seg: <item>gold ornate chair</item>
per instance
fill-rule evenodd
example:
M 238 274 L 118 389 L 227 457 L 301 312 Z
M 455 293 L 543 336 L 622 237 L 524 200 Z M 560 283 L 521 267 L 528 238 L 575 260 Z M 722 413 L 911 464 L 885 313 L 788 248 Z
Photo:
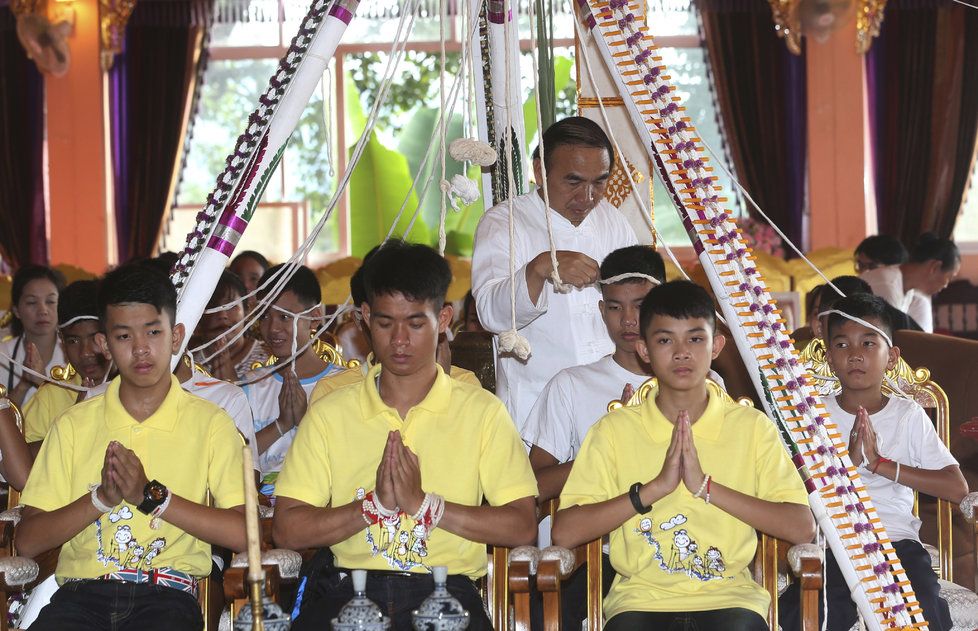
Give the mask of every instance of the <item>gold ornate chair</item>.
M 343 359 L 342 350 L 337 343 L 336 345 L 321 339 L 316 339 L 313 343 L 312 348 L 323 361 L 329 364 L 333 364 L 345 368 L 355 368 L 360 366 L 360 361 L 356 359 L 347 360 Z M 272 366 L 278 361 L 277 357 L 271 355 L 263 362 L 257 362 L 252 365 L 250 369 L 255 370 L 259 368 Z
M 770 593 L 771 601 L 767 621 L 772 631 L 778 631 L 778 596 L 787 585 L 788 565 L 801 583 L 803 631 L 815 631 L 818 627 L 817 599 L 822 582 L 820 557 L 807 546 L 793 546 L 787 542 L 758 533 L 758 543 L 752 570 L 754 579 Z M 573 551 L 553 547 L 543 550 L 537 569 L 536 584 L 544 599 L 544 631 L 556 631 L 560 630 L 560 583 L 584 564 L 587 568 L 587 608 L 589 613 L 586 622 L 586 631 L 600 631 L 604 626 L 602 599 L 602 540 L 598 539 L 578 547 Z M 616 400 L 609 403 L 608 410 L 612 411 L 622 407 L 642 404 L 657 387 L 657 380 L 653 377 L 642 384 L 627 402 Z M 733 402 L 733 398 L 716 383 L 708 379 L 708 386 L 725 400 Z M 754 404 L 749 397 L 740 397 L 736 403 L 751 408 Z M 545 510 L 555 516 L 557 509 L 557 501 L 551 500 Z
M 954 583 L 952 528 L 953 508 L 951 501 L 936 499 L 937 545 L 923 544 L 930 554 L 934 570 L 938 574 L 942 597 L 949 602 L 955 631 L 978 629 L 978 595 L 973 591 Z M 911 398 L 932 415 L 939 438 L 950 448 L 951 431 L 949 399 L 943 389 L 931 377 L 930 371 L 926 367 L 913 368 L 901 357 L 893 369 L 887 372 L 887 379 L 883 387 L 884 395 Z M 818 337 L 809 342 L 800 354 L 801 360 L 820 384 L 819 389 L 825 396 L 833 396 L 839 392 L 839 385 L 827 363 L 825 342 Z M 978 493 L 969 493 L 960 504 L 960 510 L 972 528 L 972 538 L 978 545 L 978 526 L 976 522 L 976 507 L 978 503 Z M 915 492 L 914 512 L 919 518 L 920 500 Z M 971 561 L 978 567 L 978 546 Z

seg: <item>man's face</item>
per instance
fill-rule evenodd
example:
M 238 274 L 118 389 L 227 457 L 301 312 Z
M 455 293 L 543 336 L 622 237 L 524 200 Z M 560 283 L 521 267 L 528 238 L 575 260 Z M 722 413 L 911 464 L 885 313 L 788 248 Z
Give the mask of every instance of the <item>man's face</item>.
M 639 315 L 642 302 L 652 287 L 651 283 L 645 280 L 636 282 L 628 281 L 616 284 L 602 285 L 602 300 L 599 304 L 604 322 L 611 338 L 614 342 L 618 350 L 634 353 L 636 341 L 640 339 L 639 326 Z
M 437 307 L 428 301 L 411 300 L 399 293 L 377 296 L 361 307 L 370 331 L 375 359 L 386 369 L 399 376 L 413 375 L 434 365 L 439 336 L 446 331 L 451 321 L 453 310 L 450 305 Z
M 926 294 L 931 296 L 935 295 L 947 287 L 951 280 L 957 276 L 960 271 L 961 264 L 958 262 L 951 268 L 947 270 L 942 270 L 940 261 L 934 260 L 928 262 L 928 271 L 926 283 L 922 289 Z
M 579 225 L 603 197 L 612 166 L 606 149 L 573 145 L 560 145 L 548 157 L 547 178 L 550 207 L 574 225 Z M 540 160 L 534 160 L 534 171 L 536 182 L 543 182 L 542 170 Z
M 861 274 L 864 272 L 875 269 L 881 265 L 864 253 L 860 252 L 854 256 L 854 266 L 857 274 Z
M 899 349 L 890 347 L 884 338 L 876 331 L 858 323 L 846 320 L 844 323 L 835 325 L 829 333 L 826 358 L 828 363 L 844 388 L 855 391 L 879 391 L 883 382 L 885 371 L 893 367 L 899 356 Z M 877 319 L 866 317 L 865 320 L 877 326 L 883 326 Z
M 108 364 L 97 339 L 100 328 L 97 320 L 82 320 L 60 330 L 66 357 L 77 373 L 84 379 L 89 379 L 99 383 L 103 378 Z
M 152 387 L 169 378 L 171 356 L 178 352 L 183 339 L 184 327 L 181 323 L 174 327 L 166 311 L 157 311 L 154 306 L 143 303 L 125 303 L 106 307 L 105 334 L 99 333 L 100 345 L 103 340 L 124 381 L 138 387 Z
M 661 384 L 675 391 L 688 391 L 704 385 L 712 360 L 721 352 L 726 340 L 722 335 L 715 335 L 711 323 L 704 318 L 688 318 L 680 319 L 656 314 L 649 323 L 642 339 L 637 342 L 637 349 L 641 358 L 651 365 L 653 372 Z
M 293 314 L 301 314 L 305 316 L 315 316 L 317 312 L 303 313 L 310 307 L 301 301 L 297 295 L 290 290 L 285 290 L 272 304 L 290 313 L 287 313 L 271 307 L 262 315 L 260 326 L 262 337 L 272 355 L 281 358 L 290 357 L 293 352 L 293 341 L 296 341 L 296 350 L 300 349 L 310 339 L 311 321 L 305 317 L 296 318 Z

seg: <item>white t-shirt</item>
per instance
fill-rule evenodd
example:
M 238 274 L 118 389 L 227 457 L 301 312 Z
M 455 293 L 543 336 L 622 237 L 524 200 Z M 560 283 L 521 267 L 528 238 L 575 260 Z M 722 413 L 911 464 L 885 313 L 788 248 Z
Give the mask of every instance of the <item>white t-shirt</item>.
M 931 420 L 921 406 L 909 399 L 893 397 L 889 399 L 883 409 L 869 417 L 879 439 L 878 452 L 887 458 L 905 465 L 931 470 L 939 470 L 958 463 L 940 439 Z M 920 520 L 912 515 L 914 496 L 912 489 L 860 468 L 860 474 L 863 481 L 890 539 L 894 541 L 909 539 L 919 541 Z M 825 397 L 824 402 L 831 420 L 836 423 L 843 439 L 847 441 L 855 422 L 855 416 L 846 412 L 839 406 L 835 397 Z
M 889 304 L 912 317 L 925 332 L 932 333 L 933 329 L 932 301 L 931 297 L 912 289 L 908 290 L 904 289 L 902 272 L 899 265 L 893 265 L 876 268 L 863 273 L 859 276 L 870 285 L 874 294 L 886 300 Z
M 279 416 L 279 408 L 278 399 L 284 379 L 279 372 L 275 372 L 258 381 L 243 386 L 254 417 L 254 428 L 253 433 L 257 433 L 277 420 Z M 273 443 L 267 449 L 257 460 L 262 477 L 262 494 L 273 495 L 275 481 L 298 428 L 294 427 Z M 334 364 L 330 364 L 317 375 L 300 379 L 300 383 L 306 395 L 307 401 L 318 380 L 342 369 Z M 254 378 L 259 373 L 249 373 L 248 378 Z
M 540 195 L 535 191 L 513 198 L 515 229 L 513 248 L 515 280 L 510 283 L 509 203 L 502 203 L 488 210 L 480 221 L 475 235 L 472 271 L 472 289 L 481 323 L 489 331 L 498 334 L 513 328 L 510 288 L 515 283 L 516 301 L 516 327 L 531 345 L 531 355 L 525 362 L 511 354 L 497 354 L 497 394 L 506 406 L 521 433 L 530 410 L 548 381 L 564 368 L 591 363 L 615 350 L 599 312 L 600 291 L 594 285 L 557 294 L 551 282 L 546 282 L 536 305 L 530 301 L 526 279 L 526 264 L 541 253 L 549 251 L 546 220 L 548 211 L 552 220 L 554 241 L 558 250 L 569 250 L 583 253 L 599 263 L 613 250 L 638 243 L 636 236 L 623 214 L 603 199 L 577 227 L 555 211 L 546 209 Z
M 181 387 L 187 392 L 217 405 L 223 409 L 231 418 L 251 448 L 254 463 L 257 470 L 258 456 L 253 417 L 249 401 L 242 388 L 227 382 L 216 379 L 198 371 L 194 370 L 190 379 L 181 383 Z M 105 393 L 110 382 L 105 382 L 91 389 L 86 396 L 86 400 Z
M 10 364 L 4 356 L 8 356 L 19 362 L 23 363 L 26 358 L 26 348 L 22 338 L 18 336 L 0 342 L 0 383 L 10 391 L 19 381 L 23 372 L 19 366 L 15 365 L 11 374 Z M 64 366 L 68 363 L 64 355 L 60 336 L 55 345 L 51 361 L 46 366 L 44 372 L 49 375 L 52 368 L 56 366 Z M 31 387 L 27 392 L 21 405 L 22 409 L 37 391 L 37 387 Z

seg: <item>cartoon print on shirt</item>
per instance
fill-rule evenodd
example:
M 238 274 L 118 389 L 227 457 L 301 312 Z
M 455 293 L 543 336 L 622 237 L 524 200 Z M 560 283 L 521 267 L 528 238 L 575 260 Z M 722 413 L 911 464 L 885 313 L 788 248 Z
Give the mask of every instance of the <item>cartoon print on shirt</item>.
M 147 546 L 142 545 L 136 538 L 131 525 L 126 523 L 118 523 L 132 520 L 133 514 L 129 506 L 123 506 L 107 514 L 108 523 L 116 525 L 106 551 L 103 544 L 102 519 L 95 521 L 96 530 L 97 548 L 96 557 L 99 562 L 108 567 L 110 563 L 115 565 L 115 569 L 152 569 L 152 562 L 163 550 L 167 544 L 165 538 L 159 537 L 155 539 Z
M 671 532 L 673 538 L 669 544 L 669 560 L 665 559 L 662 552 L 662 546 L 655 535 L 654 521 L 647 517 L 640 520 L 634 531 L 648 543 L 653 551 L 653 558 L 658 564 L 659 569 L 670 574 L 685 574 L 691 578 L 702 581 L 714 580 L 724 578 L 725 566 L 721 550 L 715 546 L 710 546 L 705 555 L 697 554 L 700 546 L 686 527 Z M 687 516 L 678 514 L 659 524 L 659 530 L 668 532 L 687 523 Z
M 381 555 L 392 569 L 399 571 L 407 571 L 419 566 L 430 569 L 423 561 L 428 555 L 426 534 L 427 530 L 423 524 L 399 514 L 390 517 L 382 518 L 374 525 L 370 525 L 365 528 L 365 539 L 371 550 L 372 556 Z M 365 495 L 358 489 L 354 497 L 362 501 Z M 378 532 L 375 540 L 375 527 Z

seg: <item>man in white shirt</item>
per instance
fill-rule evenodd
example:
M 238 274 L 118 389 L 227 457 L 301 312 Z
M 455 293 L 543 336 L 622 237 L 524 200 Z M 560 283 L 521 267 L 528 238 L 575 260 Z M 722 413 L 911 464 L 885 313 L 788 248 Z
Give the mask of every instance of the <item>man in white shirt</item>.
M 569 117 L 549 127 L 542 137 L 544 165 L 540 161 L 539 147 L 534 154 L 535 181 L 543 182 L 542 166 L 546 167 L 550 210 L 545 209 L 542 188 L 502 203 L 487 211 L 477 228 L 474 245 L 472 283 L 479 319 L 487 330 L 497 334 L 514 328 L 510 289 L 515 284 L 515 327 L 531 345 L 530 357 L 524 361 L 509 353 L 497 355 L 497 391 L 521 431 L 531 407 L 546 384 L 560 369 L 591 363 L 613 351 L 614 345 L 607 335 L 597 305 L 601 295 L 595 284 L 599 277 L 599 261 L 616 249 L 638 242 L 625 217 L 604 200 L 604 192 L 614 161 L 614 148 L 597 123 L 582 117 Z M 572 288 L 566 293 L 556 292 L 550 279 L 552 274 L 546 212 L 550 212 L 560 278 Z M 511 253 L 509 215 L 511 203 L 513 208 L 514 234 Z M 510 279 L 510 254 L 516 274 Z

